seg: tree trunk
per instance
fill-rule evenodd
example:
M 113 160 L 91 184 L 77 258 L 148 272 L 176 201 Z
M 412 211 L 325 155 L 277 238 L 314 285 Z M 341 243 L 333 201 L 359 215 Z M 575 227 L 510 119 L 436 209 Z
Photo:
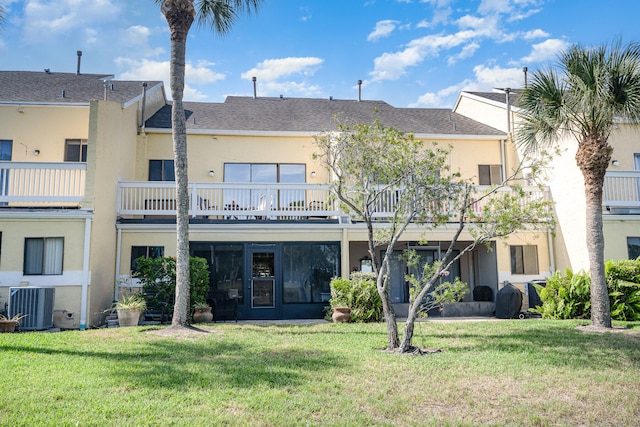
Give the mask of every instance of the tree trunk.
M 590 265 L 591 287 L 591 322 L 594 327 L 611 328 L 612 326 L 609 297 L 604 268 L 604 240 L 602 214 L 602 192 L 605 174 L 611 158 L 612 148 L 605 142 L 600 142 L 594 137 L 581 143 L 576 154 L 576 161 L 583 174 L 585 185 L 587 247 Z
M 384 268 L 381 268 L 377 281 L 377 289 L 382 301 L 384 319 L 387 327 L 388 342 L 387 343 L 387 350 L 393 350 L 398 348 L 400 343 L 395 313 L 383 275 L 381 274 Z
M 167 0 L 163 5 L 162 10 L 171 31 L 170 87 L 173 102 L 172 111 L 172 130 L 176 187 L 176 228 L 177 238 L 176 261 L 176 292 L 174 310 L 172 321 L 173 326 L 188 326 L 189 310 L 190 278 L 189 269 L 189 222 L 188 211 L 189 207 L 187 153 L 186 120 L 182 101 L 185 81 L 186 44 L 187 34 L 195 16 L 195 11 L 191 0 Z

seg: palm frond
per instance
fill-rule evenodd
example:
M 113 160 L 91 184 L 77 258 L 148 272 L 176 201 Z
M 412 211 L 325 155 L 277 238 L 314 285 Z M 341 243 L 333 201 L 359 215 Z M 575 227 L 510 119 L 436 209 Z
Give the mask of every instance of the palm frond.
M 257 11 L 262 0 L 199 0 L 195 4 L 197 24 L 210 27 L 215 32 L 221 35 L 226 34 L 232 27 L 237 17 L 243 14 L 250 14 Z

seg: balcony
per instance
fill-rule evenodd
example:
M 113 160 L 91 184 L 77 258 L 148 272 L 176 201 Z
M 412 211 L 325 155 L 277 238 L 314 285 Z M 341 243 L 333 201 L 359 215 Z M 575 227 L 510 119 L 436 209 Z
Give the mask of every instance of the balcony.
M 640 214 L 640 171 L 607 171 L 603 187 L 603 209 L 606 214 Z
M 350 215 L 339 210 L 338 205 L 330 195 L 329 185 L 311 184 L 254 183 L 189 183 L 189 215 L 194 218 L 225 220 L 286 220 L 331 219 L 343 218 Z M 150 219 L 155 218 L 175 217 L 175 182 L 137 182 L 119 182 L 117 214 L 122 217 L 143 216 Z M 376 220 L 384 221 L 393 217 L 400 189 L 390 189 L 377 202 L 374 208 Z M 523 203 L 530 199 L 548 199 L 548 190 L 533 187 L 525 189 L 525 197 Z M 479 215 L 487 199 L 474 203 L 474 211 Z M 478 192 L 484 191 L 487 187 L 479 187 Z M 500 192 L 512 191 L 504 187 Z M 351 220 L 357 221 L 361 219 L 351 216 Z
M 322 219 L 335 218 L 340 214 L 330 199 L 330 194 L 328 185 L 304 184 L 260 183 L 189 183 L 189 216 L 194 217 L 230 220 L 281 220 Z M 119 182 L 117 211 L 119 216 L 136 216 L 143 215 L 147 218 L 170 216 L 175 216 L 175 182 L 129 182 Z
M 84 196 L 85 191 L 86 163 L 54 163 L 6 162 L 2 161 L 0 165 L 0 206 L 11 207 L 79 207 Z

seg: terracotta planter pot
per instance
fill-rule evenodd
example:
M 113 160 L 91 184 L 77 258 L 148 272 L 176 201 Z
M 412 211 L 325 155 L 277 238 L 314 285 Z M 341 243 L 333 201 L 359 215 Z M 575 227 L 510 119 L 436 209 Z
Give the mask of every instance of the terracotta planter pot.
M 350 308 L 346 307 L 337 307 L 333 308 L 332 318 L 333 322 L 338 323 L 342 323 L 347 322 L 350 320 L 351 316 L 350 312 Z
M 139 321 L 142 310 L 138 309 L 128 308 L 118 308 L 117 310 L 119 326 L 137 326 Z
M 10 320 L 6 320 L 8 321 L 0 321 L 0 333 L 9 333 L 14 332 L 17 325 L 18 325 L 18 321 Z
M 194 312 L 192 316 L 194 324 L 195 323 L 210 323 L 213 319 L 212 309 L 211 307 L 207 307 L 205 308 L 198 308 L 194 309 Z

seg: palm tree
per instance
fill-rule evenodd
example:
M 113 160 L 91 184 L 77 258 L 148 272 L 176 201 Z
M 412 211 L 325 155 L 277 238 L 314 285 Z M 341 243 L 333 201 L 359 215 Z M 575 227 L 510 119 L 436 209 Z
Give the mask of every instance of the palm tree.
M 256 11 L 261 0 L 155 0 L 160 6 L 169 26 L 171 36 L 170 70 L 170 86 L 173 105 L 172 110 L 172 131 L 175 166 L 177 208 L 176 213 L 177 248 L 176 253 L 176 297 L 172 323 L 173 327 L 187 326 L 188 322 L 189 302 L 189 225 L 188 211 L 189 205 L 188 184 L 186 122 L 183 104 L 183 95 L 185 80 L 185 57 L 187 36 L 194 19 L 200 24 L 209 25 L 213 31 L 222 34 L 227 33 L 238 16 L 244 12 L 249 13 Z
M 636 43 L 623 44 L 619 41 L 608 45 L 592 48 L 575 45 L 559 56 L 558 70 L 550 69 L 535 72 L 530 84 L 522 93 L 519 102 L 523 115 L 517 134 L 518 142 L 526 150 L 535 150 L 545 145 L 555 144 L 563 137 L 569 135 L 579 142 L 575 160 L 583 175 L 585 185 L 587 246 L 591 278 L 591 322 L 594 327 L 611 328 L 611 317 L 608 293 L 604 272 L 604 240 L 602 224 L 602 194 L 605 172 L 610 162 L 613 149 L 607 140 L 614 128 L 614 120 L 623 119 L 634 125 L 640 120 L 640 45 Z

